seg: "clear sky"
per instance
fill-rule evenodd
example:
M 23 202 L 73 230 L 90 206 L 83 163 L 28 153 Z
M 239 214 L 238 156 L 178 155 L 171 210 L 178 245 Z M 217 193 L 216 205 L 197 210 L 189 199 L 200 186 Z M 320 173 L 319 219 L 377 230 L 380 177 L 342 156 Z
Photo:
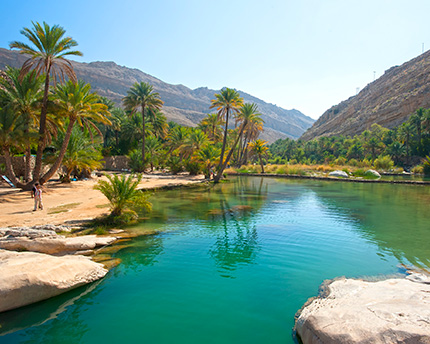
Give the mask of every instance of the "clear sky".
M 19 32 L 24 27 L 32 27 L 31 21 L 45 21 L 51 25 L 58 24 L 65 28 L 67 34 L 77 41 L 84 56 L 75 60 L 82 62 L 112 61 L 125 66 L 139 69 L 169 83 L 195 88 L 205 86 L 217 90 L 225 86 L 242 90 L 259 98 L 287 109 L 295 108 L 316 119 L 328 108 L 353 95 L 392 66 L 401 64 L 422 53 L 422 46 L 426 51 L 430 46 L 430 0 L 212 0 L 141 0 L 81 0 L 67 1 L 1 0 L 2 14 L 0 24 L 0 47 L 7 48 L 12 40 L 27 41 Z

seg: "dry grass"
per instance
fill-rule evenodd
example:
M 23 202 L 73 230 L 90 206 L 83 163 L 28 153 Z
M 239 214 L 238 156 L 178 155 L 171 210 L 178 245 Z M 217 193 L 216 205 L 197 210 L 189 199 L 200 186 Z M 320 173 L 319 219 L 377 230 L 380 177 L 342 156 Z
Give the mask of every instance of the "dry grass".
M 72 209 L 76 208 L 77 206 L 81 204 L 81 203 L 77 202 L 79 203 L 72 203 L 66 204 L 51 208 L 48 210 L 48 214 L 55 214 L 60 213 L 67 212 Z

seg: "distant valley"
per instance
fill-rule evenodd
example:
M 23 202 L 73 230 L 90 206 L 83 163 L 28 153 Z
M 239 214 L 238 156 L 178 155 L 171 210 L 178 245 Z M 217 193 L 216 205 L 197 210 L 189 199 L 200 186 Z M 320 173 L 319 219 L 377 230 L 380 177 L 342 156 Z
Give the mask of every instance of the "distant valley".
M 210 112 L 210 101 L 219 90 L 213 90 L 203 87 L 192 90 L 186 86 L 169 84 L 139 70 L 120 66 L 113 62 L 99 62 L 83 63 L 73 62 L 77 77 L 91 84 L 93 90 L 119 104 L 129 88 L 136 82 L 144 81 L 152 84 L 165 103 L 162 110 L 168 119 L 183 125 L 194 126 Z M 265 122 L 264 131 L 261 137 L 271 143 L 280 138 L 290 138 L 297 139 L 314 123 L 313 119 L 294 109 L 286 110 L 275 105 L 267 103 L 245 92 L 239 91 L 245 102 L 253 102 L 257 104 Z M 14 67 L 20 67 L 26 58 L 15 51 L 0 48 L 0 69 L 4 69 L 6 65 Z

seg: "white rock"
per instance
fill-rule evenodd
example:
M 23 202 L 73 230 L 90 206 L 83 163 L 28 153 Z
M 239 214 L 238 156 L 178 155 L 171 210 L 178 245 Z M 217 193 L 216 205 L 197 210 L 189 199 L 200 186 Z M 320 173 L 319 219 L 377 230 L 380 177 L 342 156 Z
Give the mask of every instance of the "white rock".
M 334 171 L 333 171 L 329 173 L 329 177 L 330 176 L 338 177 L 349 178 L 348 174 L 344 171 L 338 170 Z
M 365 174 L 366 175 L 368 175 L 369 177 L 369 175 L 379 178 L 381 177 L 380 173 L 374 170 L 370 169 L 366 171 Z
M 4 250 L 0 250 L 0 312 L 10 310 L 53 297 L 67 291 L 99 279 L 105 276 L 107 272 L 103 265 L 92 261 L 88 258 L 83 256 L 68 256 L 56 257 L 44 254 L 29 252 L 13 252 Z
M 69 237 L 58 236 L 52 237 L 40 237 L 33 239 L 26 237 L 8 237 L 0 238 L 0 249 L 4 249 L 16 251 L 30 251 L 50 254 L 73 253 L 77 251 L 85 251 L 112 244 L 117 239 L 114 237 L 98 237 L 95 235 L 85 235 L 87 236 Z
M 430 285 L 420 283 L 416 283 L 406 279 L 392 279 L 376 282 L 348 279 L 341 279 L 333 282 L 327 287 L 329 293 L 327 297 L 318 297 L 303 308 L 296 322 L 296 330 L 304 344 L 340 343 L 344 344 L 367 343 L 379 344 L 388 343 L 430 343 Z

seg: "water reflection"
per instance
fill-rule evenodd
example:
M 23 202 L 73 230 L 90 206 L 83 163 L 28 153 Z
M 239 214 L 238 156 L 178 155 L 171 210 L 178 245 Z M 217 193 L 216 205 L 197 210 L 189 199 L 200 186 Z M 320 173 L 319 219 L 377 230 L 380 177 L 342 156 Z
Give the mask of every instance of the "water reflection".
M 209 253 L 214 260 L 222 277 L 235 278 L 233 273 L 240 265 L 252 264 L 255 259 L 259 249 L 258 236 L 255 222 L 250 214 L 245 213 L 253 208 L 249 205 L 244 205 L 231 207 L 226 198 L 222 197 L 220 200 L 220 205 L 223 231 L 218 231 L 217 238 Z M 261 188 L 259 188 L 257 195 L 262 198 Z
M 430 235 L 430 215 L 427 208 L 430 203 L 430 187 L 407 185 L 337 183 L 328 183 L 321 189 L 314 189 L 319 198 L 327 205 L 346 213 L 361 225 L 356 228 L 364 238 L 378 245 L 380 250 L 379 254 L 382 258 L 386 255 L 394 255 L 398 261 L 406 265 L 413 265 L 424 268 L 430 268 L 430 250 L 427 245 Z

